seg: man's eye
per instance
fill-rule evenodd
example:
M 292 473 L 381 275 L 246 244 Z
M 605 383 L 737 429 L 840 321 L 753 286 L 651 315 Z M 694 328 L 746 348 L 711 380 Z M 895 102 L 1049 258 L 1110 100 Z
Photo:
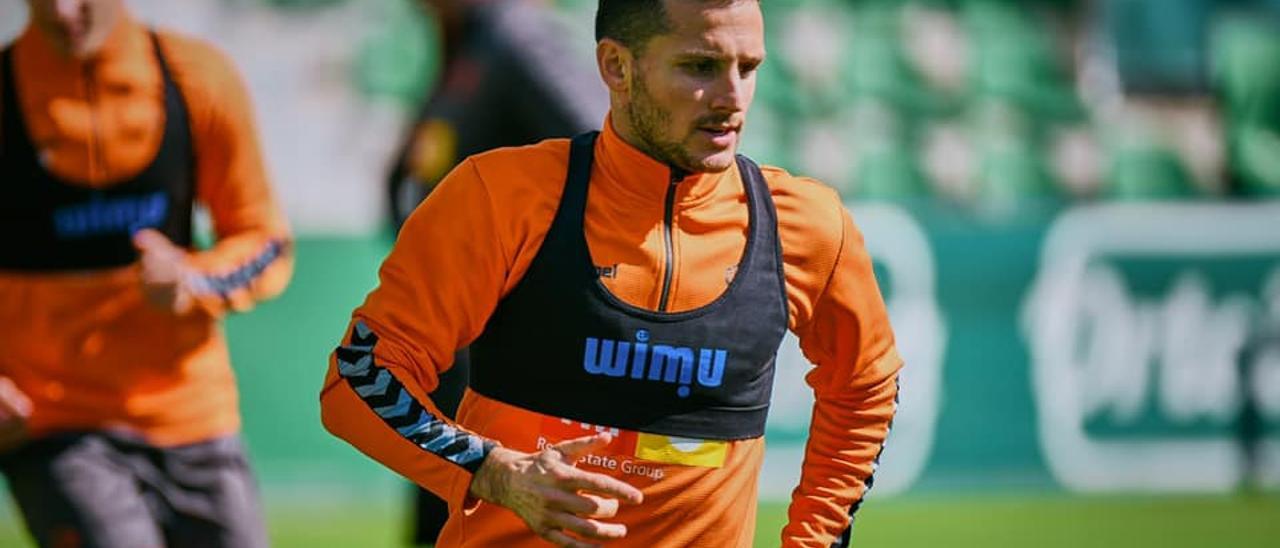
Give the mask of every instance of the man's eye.
M 717 63 L 709 60 L 703 61 L 695 61 L 687 63 L 685 65 L 686 70 L 692 74 L 699 75 L 709 75 L 714 73 L 717 68 Z

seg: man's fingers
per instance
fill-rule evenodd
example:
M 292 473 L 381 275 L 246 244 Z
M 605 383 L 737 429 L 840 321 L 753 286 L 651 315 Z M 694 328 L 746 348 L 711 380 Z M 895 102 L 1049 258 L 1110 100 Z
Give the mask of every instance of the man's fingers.
M 32 405 L 30 399 L 16 387 L 12 380 L 6 377 L 0 377 L 0 416 L 7 417 L 15 416 L 24 418 L 30 416 L 32 409 Z
M 618 499 L 612 498 L 601 497 L 587 493 L 580 493 L 577 495 L 590 501 L 593 506 L 591 512 L 579 513 L 579 515 L 590 518 L 611 518 L 617 515 L 620 504 Z
M 619 499 L 632 504 L 640 503 L 643 497 L 639 490 L 623 482 L 605 475 L 580 471 L 575 468 L 567 474 L 566 483 L 575 490 L 583 490 Z M 552 446 L 553 449 L 562 454 L 566 463 L 572 465 L 581 456 L 595 450 L 603 449 L 613 441 L 613 436 L 607 432 L 561 442 Z
M 585 491 L 599 495 L 615 498 L 631 504 L 639 504 L 644 499 L 640 490 L 626 483 L 614 478 L 601 474 L 583 471 L 575 468 L 568 472 L 565 479 L 559 483 L 564 486 L 574 491 Z
M 186 313 L 194 306 L 187 280 L 189 269 L 186 265 L 186 251 L 174 244 L 164 234 L 152 229 L 141 229 L 134 234 L 132 240 L 135 247 L 140 252 L 140 266 L 139 275 L 144 295 L 148 302 L 157 307 L 180 315 Z
M 575 539 L 569 536 L 562 531 L 555 529 L 551 529 L 542 535 L 545 539 L 559 546 L 574 548 L 599 548 L 599 545 L 586 542 Z
M 612 442 L 613 436 L 608 433 L 601 433 L 590 436 L 587 436 L 561 442 L 552 446 L 552 448 L 564 455 L 570 463 L 574 462 L 581 456 L 592 451 L 604 448 Z
M 571 493 L 563 490 L 553 489 L 547 489 L 543 495 L 552 507 L 580 516 L 592 518 L 607 518 L 615 516 L 619 507 L 618 499 L 606 498 L 583 493 Z
M 587 539 L 618 540 L 625 537 L 627 533 L 626 525 L 615 523 L 606 523 L 561 512 L 554 512 L 550 516 L 551 521 L 560 529 L 571 532 Z
M 133 245 L 140 251 L 156 250 L 165 248 L 166 244 L 172 245 L 166 237 L 161 233 L 153 229 L 143 229 L 136 232 L 132 238 Z

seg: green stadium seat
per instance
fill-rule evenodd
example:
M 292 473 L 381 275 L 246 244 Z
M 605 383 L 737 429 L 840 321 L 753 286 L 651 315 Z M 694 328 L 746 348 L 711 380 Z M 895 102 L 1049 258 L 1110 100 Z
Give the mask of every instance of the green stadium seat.
M 901 143 L 892 143 L 887 146 L 861 152 L 856 177 L 856 198 L 864 200 L 911 202 L 929 196 L 929 185 L 912 148 Z
M 853 51 L 852 37 L 853 13 L 848 3 L 829 0 L 810 2 L 765 2 L 763 6 L 768 23 L 765 28 L 770 60 L 766 65 L 768 71 L 761 79 L 767 87 L 762 91 L 765 99 L 796 116 L 811 117 L 827 116 L 841 108 L 849 96 L 846 71 Z
M 977 192 L 976 196 L 978 203 L 997 203 L 1001 204 L 1043 200 L 1061 196 L 1053 181 L 1042 151 L 1021 140 L 1011 140 L 986 144 L 980 148 Z
M 797 174 L 818 179 L 836 189 L 846 199 L 851 198 L 855 184 L 855 175 L 857 136 L 854 130 L 857 126 L 851 122 L 849 112 L 845 111 L 831 116 L 799 119 L 793 119 L 790 130 L 791 140 L 784 145 L 793 164 L 789 169 Z
M 1186 167 L 1175 151 L 1152 140 L 1136 139 L 1132 142 L 1123 144 L 1113 149 L 1106 182 L 1105 194 L 1107 198 L 1122 201 L 1177 200 L 1195 197 L 1197 192 Z
M 974 96 L 1000 98 L 1016 102 L 1023 108 L 1039 116 L 1063 119 L 1077 119 L 1081 113 L 1081 108 L 1061 66 L 1062 60 L 1047 29 L 1031 16 L 1024 5 L 996 0 L 970 0 L 964 4 L 963 15 L 970 38 L 970 91 Z
M 1276 198 L 1280 197 L 1280 132 L 1273 128 L 1247 126 L 1232 133 L 1230 148 L 1234 165 L 1244 193 L 1250 195 Z
M 440 70 L 441 57 L 437 27 L 429 21 L 425 12 L 403 2 L 387 2 L 386 7 L 385 24 L 375 27 L 360 45 L 355 65 L 355 76 L 360 90 L 367 96 L 393 99 L 408 105 L 416 105 L 436 79 Z
M 1213 78 L 1225 99 L 1229 115 L 1234 121 L 1247 122 L 1265 118 L 1280 122 L 1280 105 L 1275 99 L 1280 90 L 1280 25 L 1274 21 L 1240 15 L 1225 18 L 1215 28 L 1212 42 Z
M 1280 31 L 1275 20 L 1243 14 L 1223 18 L 1215 28 L 1212 41 L 1213 79 L 1223 99 L 1230 165 L 1240 191 L 1248 195 L 1280 196 L 1280 100 Z
M 997 207 L 1058 198 L 1061 192 L 1049 169 L 1044 146 L 1034 115 L 1025 111 L 1011 100 L 984 99 L 971 107 L 970 119 L 977 160 L 975 198 L 980 207 L 991 206 Z
M 862 98 L 851 109 L 849 120 L 852 152 L 856 160 L 851 182 L 852 189 L 845 188 L 846 198 L 850 193 L 858 199 L 909 202 L 917 201 L 930 196 L 930 187 L 917 155 L 918 147 L 915 120 L 889 101 L 876 98 Z

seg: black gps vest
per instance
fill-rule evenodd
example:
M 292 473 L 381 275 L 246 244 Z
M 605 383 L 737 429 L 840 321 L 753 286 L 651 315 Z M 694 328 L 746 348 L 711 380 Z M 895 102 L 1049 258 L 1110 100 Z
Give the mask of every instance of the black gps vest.
M 724 440 L 746 439 L 762 436 L 769 405 L 776 354 L 787 327 L 788 319 L 775 207 L 758 166 L 743 156 L 736 158 L 745 187 L 750 217 L 747 243 L 735 277 L 720 298 L 700 308 L 677 313 L 657 313 L 626 304 L 607 291 L 593 266 L 583 228 L 596 132 L 573 138 L 565 191 L 546 238 L 522 280 L 498 306 L 480 337 L 471 346 L 471 388 L 486 397 L 537 412 L 593 424 L 672 436 Z
M 178 246 L 190 247 L 192 238 L 192 210 L 195 191 L 194 158 L 186 105 L 174 82 L 154 32 L 150 39 L 164 79 L 165 123 L 162 141 L 152 162 L 133 178 L 102 188 L 91 188 L 62 180 L 42 166 L 36 148 L 30 138 L 17 97 L 11 47 L 0 55 L 0 76 L 3 80 L 3 132 L 0 143 L 0 269 L 23 271 L 83 270 L 123 266 L 138 259 L 131 242 L 132 233 L 144 228 L 158 229 Z

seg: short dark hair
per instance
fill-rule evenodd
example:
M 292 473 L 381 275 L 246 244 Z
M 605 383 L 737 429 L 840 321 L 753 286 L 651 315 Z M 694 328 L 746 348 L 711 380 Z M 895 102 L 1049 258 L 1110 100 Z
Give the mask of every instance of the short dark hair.
M 595 23 L 595 35 L 597 43 L 606 38 L 615 40 L 632 50 L 641 50 L 651 37 L 670 32 L 670 27 L 663 0 L 599 0 Z
M 633 51 L 640 52 L 651 38 L 671 31 L 671 26 L 663 0 L 599 0 L 595 23 L 595 36 L 597 43 L 606 38 L 615 40 Z M 723 5 L 733 4 L 740 0 L 698 0 L 703 3 L 711 3 Z

